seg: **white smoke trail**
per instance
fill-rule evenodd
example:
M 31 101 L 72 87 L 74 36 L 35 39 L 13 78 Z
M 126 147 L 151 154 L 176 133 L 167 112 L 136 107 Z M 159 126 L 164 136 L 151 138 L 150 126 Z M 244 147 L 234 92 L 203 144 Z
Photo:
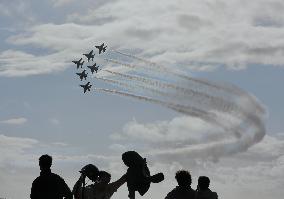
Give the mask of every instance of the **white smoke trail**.
M 112 71 L 108 70 L 103 70 L 110 73 L 116 75 L 120 76 L 129 80 L 138 81 L 142 82 L 149 85 L 157 88 L 170 89 L 175 89 L 176 91 L 180 91 L 192 98 L 197 98 L 196 102 L 201 103 L 202 103 L 202 105 L 208 104 L 211 108 L 221 109 L 226 112 L 233 111 L 244 114 L 246 113 L 246 111 L 241 109 L 241 108 L 234 104 L 221 98 L 213 96 L 208 95 L 208 94 L 197 91 L 194 90 L 189 88 L 185 88 L 178 86 L 177 85 L 163 82 L 160 80 L 155 80 L 147 78 L 140 76 L 126 74 Z M 165 92 L 165 95 L 169 96 L 170 94 L 171 93 L 166 94 Z M 155 90 L 159 91 L 158 89 Z
M 94 78 L 99 79 L 97 80 L 101 80 L 105 82 L 110 83 L 114 85 L 133 90 L 137 90 L 137 88 L 140 88 L 146 91 L 149 91 L 153 93 L 158 94 L 162 96 L 167 96 L 167 93 L 163 92 L 159 90 L 148 87 L 141 85 L 136 85 L 125 82 L 123 82 L 120 80 L 116 80 L 107 78 L 99 77 L 94 76 Z
M 133 98 L 161 105 L 188 116 L 198 118 L 206 123 L 214 125 L 217 129 L 221 131 L 217 136 L 228 134 L 224 140 L 213 140 L 209 143 L 205 143 L 196 145 L 184 144 L 174 149 L 170 148 L 166 150 L 158 150 L 153 152 L 153 155 L 162 159 L 170 158 L 179 160 L 194 157 L 198 157 L 202 158 L 211 157 L 230 156 L 232 154 L 244 151 L 254 144 L 262 140 L 265 134 L 265 126 L 263 120 L 265 112 L 263 108 L 255 98 L 241 89 L 231 85 L 221 85 L 205 80 L 190 77 L 168 68 L 156 64 L 132 55 L 125 54 L 118 51 L 113 51 L 123 55 L 134 59 L 149 65 L 143 66 L 130 64 L 111 59 L 104 59 L 110 62 L 133 69 L 137 73 L 135 75 L 125 72 L 119 72 L 115 71 L 115 67 L 104 71 L 114 75 L 116 79 L 100 79 L 106 82 L 116 85 L 131 91 L 131 93 L 122 91 L 108 89 L 96 88 L 97 91 L 105 92 Z M 189 84 L 183 84 L 182 86 L 175 82 L 169 82 L 153 76 L 153 70 L 159 71 L 159 76 L 167 75 L 171 73 L 175 79 L 181 78 L 186 79 Z M 145 91 L 155 94 L 154 96 L 145 96 Z M 138 95 L 138 91 L 143 93 Z
M 139 61 L 144 63 L 150 66 L 156 66 L 151 68 L 154 70 L 157 70 L 161 72 L 168 72 L 181 78 L 198 83 L 202 85 L 205 85 L 212 89 L 213 88 L 218 90 L 222 90 L 237 95 L 238 97 L 243 96 L 247 98 L 251 101 L 255 101 L 255 98 L 239 88 L 238 88 L 233 85 L 228 84 L 224 85 L 217 84 L 203 79 L 194 78 L 168 68 L 169 67 L 162 66 L 157 64 L 157 63 L 138 57 L 137 56 L 121 52 L 117 50 L 111 50 L 114 52 L 127 57 L 132 58 Z M 265 110 L 263 108 L 260 104 L 255 104 L 256 111 L 261 114 L 265 114 Z M 133 65 L 128 64 L 124 66 L 132 67 L 133 69 Z M 119 62 L 112 60 L 108 60 L 114 62 L 119 64 Z M 148 68 L 150 67 L 145 67 Z
M 187 106 L 182 105 L 169 102 L 167 102 L 152 98 L 146 96 L 138 95 L 122 91 L 114 90 L 110 89 L 98 88 L 94 88 L 94 90 L 101 91 L 109 93 L 116 94 L 128 97 L 130 97 L 145 101 L 165 106 L 174 110 L 178 112 L 182 113 L 196 117 L 201 118 L 206 121 L 210 121 L 212 123 L 216 123 L 215 119 L 213 118 L 217 116 L 213 113 L 207 112 L 203 110 L 198 109 L 193 107 Z
M 137 99 L 157 104 L 167 107 L 180 113 L 182 113 L 190 116 L 199 118 L 212 124 L 222 127 L 225 131 L 229 131 L 234 134 L 240 134 L 240 132 L 238 132 L 238 129 L 233 129 L 231 124 L 229 122 L 231 121 L 227 121 L 227 123 L 224 123 L 224 121 L 219 121 L 218 119 L 218 115 L 215 114 L 215 113 L 202 110 L 195 107 L 187 106 L 170 102 L 163 101 L 158 99 L 152 98 L 146 96 L 138 95 L 122 91 L 115 90 L 111 89 L 98 88 L 94 88 L 94 90 L 110 93 L 120 95 Z
M 262 122 L 257 116 L 252 115 L 247 118 L 249 123 L 254 125 L 254 132 L 247 135 L 248 134 L 243 135 L 239 140 L 233 140 L 195 145 L 186 145 L 186 146 L 173 149 L 161 150 L 152 150 L 149 156 L 157 157 L 161 160 L 169 161 L 169 159 L 173 160 L 177 160 L 179 162 L 188 161 L 188 158 L 205 158 L 212 157 L 216 158 L 220 157 L 229 156 L 235 153 L 242 152 L 248 149 L 252 145 L 258 142 L 262 139 L 265 134 L 265 127 Z M 153 103 L 162 105 L 181 113 L 191 116 L 196 117 L 215 125 L 220 126 L 226 131 L 230 131 L 229 133 L 240 133 L 233 128 L 230 129 L 221 123 L 225 121 L 219 121 L 220 118 L 217 115 L 190 107 L 183 106 L 178 104 L 170 103 L 155 99 L 144 96 L 141 96 L 125 92 L 114 90 L 98 88 L 94 88 L 99 91 L 115 94 L 133 98 Z
M 99 79 L 97 80 L 102 80 L 102 81 L 116 85 L 123 87 L 131 88 L 130 87 L 130 85 L 126 83 L 124 83 L 120 81 L 106 78 L 94 76 L 94 78 Z

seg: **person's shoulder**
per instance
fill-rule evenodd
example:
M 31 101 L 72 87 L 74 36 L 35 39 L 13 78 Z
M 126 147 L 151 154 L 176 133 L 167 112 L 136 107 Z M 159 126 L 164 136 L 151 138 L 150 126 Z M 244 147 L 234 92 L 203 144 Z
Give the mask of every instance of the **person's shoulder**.
M 216 192 L 212 192 L 211 196 L 212 194 L 212 199 L 218 199 L 218 194 Z
M 41 178 L 41 176 L 39 176 L 35 178 L 32 184 L 35 184 L 39 182 Z
M 58 174 L 54 173 L 49 174 L 54 178 L 61 178 Z
M 168 193 L 166 198 L 171 198 L 175 196 L 179 191 L 180 188 L 178 186 L 173 189 Z
M 57 174 L 53 173 L 51 173 L 51 176 L 54 180 L 59 181 L 65 182 L 63 178 Z

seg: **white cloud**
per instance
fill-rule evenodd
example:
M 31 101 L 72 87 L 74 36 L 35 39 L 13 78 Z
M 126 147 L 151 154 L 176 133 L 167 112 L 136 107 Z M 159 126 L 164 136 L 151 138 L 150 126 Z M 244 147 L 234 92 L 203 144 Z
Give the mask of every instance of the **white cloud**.
M 63 142 L 56 142 L 52 143 L 53 145 L 61 147 L 65 147 L 69 145 L 68 144 Z
M 0 75 L 9 76 L 22 76 L 39 74 L 55 72 L 61 71 L 65 69 L 66 67 L 66 63 L 58 62 L 57 62 L 59 58 L 58 55 L 54 55 L 36 56 L 32 54 L 27 53 L 20 51 L 9 50 L 2 52 L 0 55 Z
M 64 6 L 73 2 L 75 1 L 73 0 L 52 0 L 52 4 L 53 3 L 55 7 L 59 7 Z
M 145 124 L 141 124 L 134 120 L 126 124 L 123 129 L 122 133 L 115 133 L 110 137 L 117 141 L 122 140 L 137 143 L 137 146 L 147 154 L 151 156 L 158 157 L 162 160 L 167 161 L 171 159 L 174 161 L 182 159 L 186 157 L 194 159 L 197 158 L 217 160 L 221 157 L 231 156 L 236 153 L 243 152 L 256 143 L 261 141 L 264 135 L 265 131 L 264 127 L 261 121 L 255 117 L 245 119 L 245 116 L 239 120 L 234 120 L 235 115 L 231 115 L 227 113 L 223 115 L 214 115 L 217 122 L 217 125 L 214 121 L 213 123 L 201 117 L 191 117 L 189 116 L 177 117 L 169 121 L 163 121 Z M 225 123 L 229 125 L 227 127 L 221 126 Z
M 50 69 L 24 73 L 28 64 L 19 62 L 14 67 L 7 63 L 8 67 L 2 67 L 2 71 L 9 70 L 13 67 L 15 69 L 12 74 L 26 73 L 24 75 L 45 73 L 49 71 L 57 71 L 55 65 L 61 65 L 93 47 L 95 43 L 106 41 L 111 47 L 128 50 L 135 49 L 139 56 L 146 58 L 159 63 L 191 70 L 213 70 L 221 65 L 231 69 L 242 69 L 254 64 L 272 65 L 282 67 L 284 60 L 283 56 L 284 42 L 284 19 L 278 10 L 284 6 L 283 2 L 279 0 L 268 1 L 250 1 L 245 4 L 237 0 L 223 1 L 210 1 L 184 0 L 177 2 L 168 0 L 162 1 L 123 0 L 110 2 L 103 4 L 90 4 L 85 7 L 90 11 L 86 14 L 72 13 L 69 17 L 69 23 L 59 25 L 51 24 L 41 24 L 27 30 L 27 34 L 21 34 L 10 38 L 9 42 L 18 45 L 24 45 L 45 48 L 52 51 L 50 56 L 38 56 L 49 64 L 44 66 Z M 34 61 L 35 57 L 29 57 L 30 62 Z M 10 75 L 11 73 L 2 72 L 2 75 Z M 52 61 L 54 57 L 58 58 L 56 62 Z M 19 73 L 15 71 L 24 68 Z M 55 1 L 61 3 L 66 1 Z M 92 25 L 81 25 L 86 23 Z
M 1 155 L 0 160 L 0 165 L 1 167 L 5 165 L 30 165 L 30 161 L 32 157 L 29 157 L 29 156 L 25 154 L 25 151 L 34 147 L 38 144 L 38 141 L 34 139 L 26 138 L 15 137 L 11 137 L 3 135 L 0 135 L 0 151 Z
M 5 120 L 0 121 L 0 125 L 1 123 L 4 124 L 17 125 L 21 125 L 26 123 L 28 120 L 26 118 L 22 117 L 17 117 L 19 118 L 13 118 Z

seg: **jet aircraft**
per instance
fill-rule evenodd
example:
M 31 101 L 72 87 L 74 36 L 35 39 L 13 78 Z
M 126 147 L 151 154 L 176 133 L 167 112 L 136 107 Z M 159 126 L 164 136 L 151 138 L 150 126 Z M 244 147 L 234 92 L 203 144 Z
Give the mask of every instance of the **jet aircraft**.
M 84 85 L 80 85 L 84 90 L 84 94 L 87 90 L 90 91 L 90 89 L 92 86 L 89 81 L 88 83 Z
M 87 54 L 82 54 L 85 55 L 87 57 L 88 61 L 89 62 L 92 58 L 92 62 L 93 61 L 95 54 L 93 54 L 93 50 L 92 50 Z
M 108 46 L 104 46 L 104 43 L 99 46 L 95 46 L 98 50 L 99 48 L 99 53 L 100 55 L 102 51 L 105 52 L 106 51 L 106 47 Z
M 83 79 L 84 78 L 86 80 L 88 72 L 87 74 L 86 71 L 87 70 L 84 70 L 80 73 L 76 73 L 80 78 L 81 82 Z
M 81 67 L 81 69 L 84 63 L 84 61 L 82 62 L 81 63 L 82 59 L 81 57 L 78 61 L 71 61 L 78 66 L 77 67 L 78 70 L 80 66 Z
M 96 71 L 96 74 L 99 68 L 99 66 L 96 66 L 96 63 L 91 66 L 87 66 L 91 71 L 93 75 L 94 71 Z

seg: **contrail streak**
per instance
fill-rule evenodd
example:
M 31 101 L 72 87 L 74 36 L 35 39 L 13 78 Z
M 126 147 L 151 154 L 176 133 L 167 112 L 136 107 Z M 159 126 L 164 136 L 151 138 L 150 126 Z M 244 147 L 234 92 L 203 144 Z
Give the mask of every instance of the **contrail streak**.
M 145 80 L 139 79 L 139 81 L 143 81 L 145 84 L 145 81 L 148 81 L 152 86 L 158 86 L 161 88 L 174 88 L 183 92 L 191 96 L 195 95 L 199 95 L 210 99 L 210 100 L 214 101 L 215 104 L 222 104 L 222 105 L 230 103 L 230 102 L 223 100 L 225 99 L 217 98 L 219 97 L 209 95 L 203 92 L 200 92 L 192 89 L 180 87 L 173 84 L 164 83 L 160 83 L 156 81 L 152 81 L 151 84 L 149 79 L 147 80 L 144 77 L 143 79 Z M 130 68 L 135 69 L 133 68 L 138 68 L 140 67 L 132 64 L 123 63 L 116 60 L 110 59 L 105 59 L 106 61 L 114 63 Z M 236 105 L 232 104 L 228 105 L 228 106 L 237 108 Z M 124 75 L 124 74 L 116 72 L 118 76 L 119 75 Z M 127 79 L 127 76 L 123 76 L 126 77 Z M 138 80 L 137 77 L 136 80 Z M 244 95 L 243 92 L 242 95 Z M 134 75 L 133 77 L 135 78 Z M 233 89 L 236 90 L 238 89 Z M 129 76 L 128 77 L 129 79 Z
M 224 99 L 213 96 L 208 95 L 208 94 L 197 91 L 187 88 L 180 87 L 176 85 L 155 80 L 139 76 L 132 75 L 126 74 L 121 73 L 108 70 L 105 70 L 105 71 L 115 75 L 117 75 L 130 80 L 139 81 L 152 86 L 167 89 L 174 89 L 178 91 L 180 91 L 192 97 L 198 98 L 200 99 L 199 103 L 203 102 L 204 104 L 204 100 L 207 100 L 207 103 L 218 107 L 224 109 L 222 110 L 231 111 L 233 110 L 238 111 L 244 113 L 245 111 L 246 110 L 241 110 L 241 108 L 232 103 L 229 102 L 224 100 Z
M 194 107 L 182 105 L 164 101 L 158 99 L 152 98 L 146 96 L 138 95 L 122 91 L 100 88 L 94 88 L 94 90 L 120 95 L 137 99 L 157 104 L 167 107 L 180 113 L 181 113 L 195 117 L 197 117 L 203 120 L 222 127 L 225 131 L 233 131 L 233 133 L 238 133 L 237 130 L 232 129 L 228 127 L 228 125 L 222 123 L 215 119 L 218 117 L 214 113 L 205 111 Z
M 122 80 L 117 80 L 106 78 L 98 77 L 94 77 L 94 78 L 104 81 L 108 83 L 112 83 L 111 84 L 123 87 L 134 90 L 135 89 L 140 88 L 144 90 L 149 91 L 153 93 L 158 94 L 162 96 L 168 96 L 167 93 L 161 91 L 156 89 L 150 88 L 152 87 L 147 87 L 142 85 L 132 84 L 125 82 L 120 81 Z
M 216 126 L 215 133 L 213 137 L 230 134 L 223 139 L 212 140 L 208 143 L 209 138 L 200 139 L 205 143 L 195 144 L 186 143 L 177 148 L 154 152 L 156 157 L 160 157 L 180 160 L 189 157 L 212 157 L 229 156 L 232 154 L 244 151 L 254 144 L 262 140 L 265 134 L 265 126 L 263 120 L 265 110 L 254 96 L 232 85 L 224 85 L 193 77 L 188 76 L 180 71 L 168 67 L 162 66 L 150 61 L 125 53 L 114 50 L 112 51 L 129 58 L 139 61 L 140 65 L 135 65 L 131 63 L 124 63 L 118 60 L 110 59 L 103 59 L 106 61 L 129 68 L 136 73 L 135 74 L 123 72 L 124 73 L 109 69 L 104 71 L 114 75 L 112 79 L 100 78 L 102 80 L 115 85 L 121 86 L 123 90 L 128 89 L 127 92 L 119 90 L 115 90 L 99 88 L 95 88 L 96 91 L 104 92 L 133 98 L 164 106 L 182 114 L 198 118 L 205 122 L 209 123 Z M 160 78 L 158 78 L 163 76 L 172 77 L 174 81 L 167 81 Z M 144 94 L 149 91 L 157 94 L 148 96 Z M 159 77 L 154 77 L 156 72 Z M 176 81 L 184 83 L 182 84 L 176 83 Z M 144 90 L 137 90 L 139 88 Z M 181 81 L 182 79 L 187 81 Z
M 105 82 L 117 85 L 123 87 L 129 87 L 129 84 L 121 82 L 121 81 L 111 79 L 105 78 L 95 76 L 93 77 L 99 80 L 101 80 Z
M 142 58 L 129 54 L 121 52 L 117 50 L 111 50 L 114 52 L 134 59 L 142 62 L 151 66 L 156 66 L 151 69 L 157 70 L 155 69 L 157 69 L 162 72 L 169 72 L 177 76 L 186 80 L 192 81 L 200 84 L 208 86 L 208 87 L 229 92 L 238 96 L 245 96 L 249 98 L 251 99 L 249 100 L 255 100 L 250 96 L 248 96 L 246 92 L 232 85 L 228 86 L 221 85 L 215 84 L 212 82 L 187 76 L 187 75 L 182 74 L 172 70 L 167 67 L 159 65 L 158 64 Z M 265 112 L 261 106 L 257 105 L 256 106 L 257 110 L 262 113 L 264 113 Z M 127 67 L 132 67 L 133 69 L 133 65 L 127 64 Z M 115 62 L 117 61 L 111 60 L 109 60 Z
M 171 108 L 177 111 L 182 113 L 186 113 L 196 117 L 197 116 L 202 118 L 206 115 L 211 115 L 211 117 L 215 117 L 215 115 L 211 113 L 195 108 L 178 104 L 167 102 L 152 98 L 146 96 L 138 95 L 121 91 L 109 89 L 99 88 L 94 88 L 95 90 L 110 93 L 121 95 L 123 96 L 135 98 L 141 100 L 158 104 Z

